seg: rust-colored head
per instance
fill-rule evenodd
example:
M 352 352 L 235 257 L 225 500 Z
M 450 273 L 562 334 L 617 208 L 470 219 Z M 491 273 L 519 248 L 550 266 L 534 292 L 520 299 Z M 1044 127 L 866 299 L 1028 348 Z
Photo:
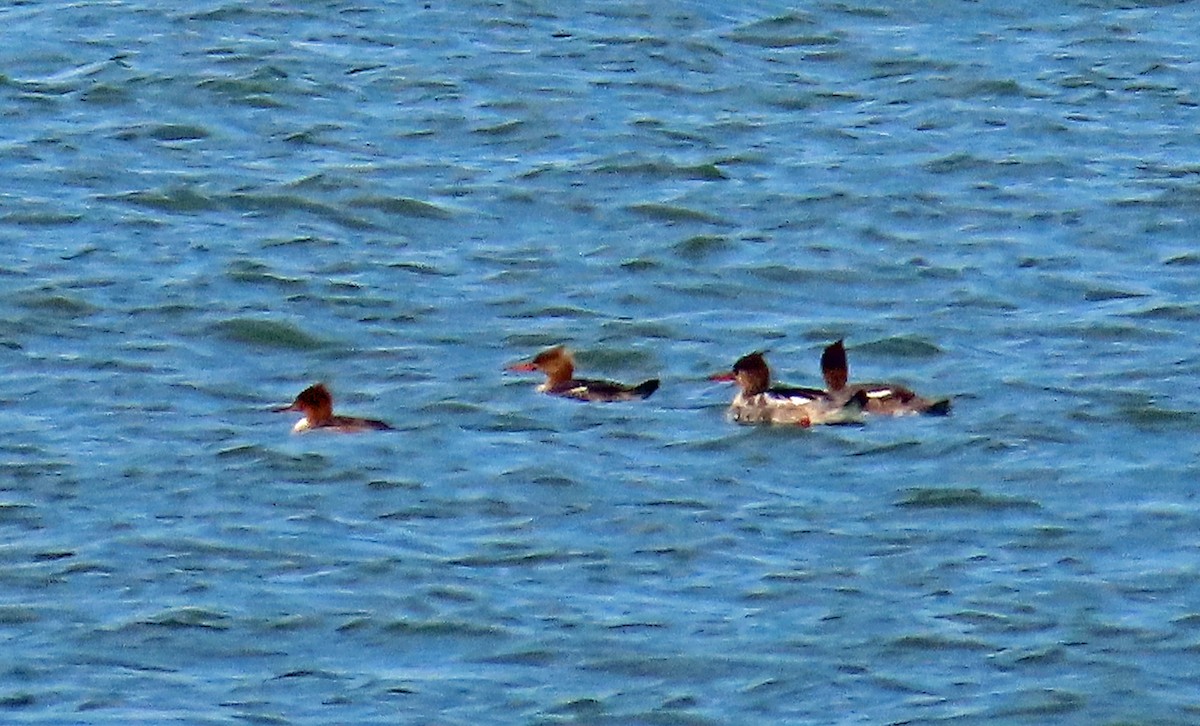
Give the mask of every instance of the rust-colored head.
M 848 365 L 843 340 L 840 339 L 834 343 L 826 347 L 821 358 L 821 366 L 823 375 L 828 391 L 838 391 L 844 389 L 848 380 Z
M 559 345 L 541 352 L 530 361 L 509 366 L 507 370 L 518 372 L 529 372 L 540 371 L 547 376 L 547 385 L 551 387 L 572 380 L 574 371 L 574 363 L 572 355 L 565 346 Z
M 766 391 L 770 386 L 770 371 L 764 357 L 765 351 L 755 351 L 738 359 L 730 371 L 712 375 L 709 380 L 718 381 L 733 381 L 737 383 L 744 395 L 756 395 Z
M 329 391 L 323 383 L 317 383 L 307 388 L 299 394 L 290 406 L 279 409 L 281 411 L 296 411 L 304 413 L 309 426 L 314 426 L 322 422 L 330 420 L 333 415 L 333 400 Z

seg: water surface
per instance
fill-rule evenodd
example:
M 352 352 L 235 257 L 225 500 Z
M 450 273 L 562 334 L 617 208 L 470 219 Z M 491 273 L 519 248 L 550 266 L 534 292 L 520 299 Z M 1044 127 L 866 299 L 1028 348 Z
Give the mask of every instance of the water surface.
M 1115 2 L 1027 3 L 679 3 L 177 3 L 167 8 L 132 0 L 105 4 L 25 3 L 0 11 L 9 40 L 0 51 L 1 184 L 0 403 L 10 422 L 0 439 L 1 701 L 5 722 L 110 723 L 1192 723 L 1200 712 L 1197 398 L 1197 11 L 1189 4 Z M 749 350 L 768 348 L 779 379 L 815 385 L 821 347 L 844 336 L 855 380 L 889 379 L 956 400 L 953 416 L 804 431 L 740 429 L 722 416 L 731 392 L 705 379 Z M 574 346 L 584 373 L 628 380 L 662 377 L 662 390 L 643 405 L 580 406 L 540 396 L 503 366 L 561 341 Z M 289 436 L 292 419 L 269 411 L 318 379 L 329 383 L 344 411 L 390 420 L 396 435 Z

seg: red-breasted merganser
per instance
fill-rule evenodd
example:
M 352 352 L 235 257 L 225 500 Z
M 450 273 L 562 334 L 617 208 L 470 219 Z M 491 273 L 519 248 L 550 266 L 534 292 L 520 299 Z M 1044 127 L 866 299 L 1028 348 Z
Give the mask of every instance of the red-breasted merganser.
M 821 360 L 822 371 L 829 393 L 837 400 L 847 400 L 863 392 L 866 397 L 865 411 L 870 414 L 895 416 L 913 414 L 947 415 L 950 411 L 950 399 L 931 400 L 922 397 L 904 386 L 888 383 L 872 383 L 848 384 L 848 365 L 843 340 L 839 340 L 825 348 Z
M 327 429 L 343 432 L 359 432 L 375 430 L 392 430 L 391 426 L 384 422 L 370 419 L 333 415 L 333 398 L 324 384 L 318 383 L 306 389 L 299 394 L 291 405 L 277 409 L 279 411 L 297 411 L 305 413 L 305 417 L 297 422 L 293 428 L 294 434 L 317 429 Z
M 777 385 L 771 386 L 770 371 L 762 352 L 753 352 L 739 359 L 730 371 L 713 375 L 710 380 L 735 382 L 740 388 L 729 408 L 729 415 L 736 422 L 746 424 L 784 424 L 808 427 L 813 425 L 850 423 L 859 422 L 867 399 L 865 394 L 836 399 L 821 389 Z
M 655 392 L 660 384 L 658 379 L 648 380 L 635 386 L 629 386 L 611 381 L 574 378 L 574 359 L 565 346 L 560 345 L 541 352 L 530 361 L 509 366 L 506 370 L 518 372 L 529 372 L 540 371 L 546 375 L 546 381 L 536 389 L 549 394 L 581 401 L 607 402 L 645 399 Z

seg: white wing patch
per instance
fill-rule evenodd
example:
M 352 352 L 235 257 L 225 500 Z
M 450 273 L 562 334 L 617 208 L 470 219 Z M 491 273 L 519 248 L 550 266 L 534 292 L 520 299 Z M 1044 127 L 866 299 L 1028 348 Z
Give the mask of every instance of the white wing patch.
M 762 394 L 764 402 L 774 402 L 778 404 L 802 406 L 810 404 L 814 402 L 816 398 L 800 394 L 785 395 L 774 393 Z

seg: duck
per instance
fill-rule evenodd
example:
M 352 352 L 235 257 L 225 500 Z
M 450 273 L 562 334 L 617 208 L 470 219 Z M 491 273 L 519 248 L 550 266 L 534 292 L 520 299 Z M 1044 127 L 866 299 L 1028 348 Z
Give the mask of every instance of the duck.
M 296 411 L 304 413 L 304 417 L 297 422 L 292 429 L 293 433 L 299 433 L 320 429 L 351 433 L 377 430 L 393 430 L 392 426 L 382 421 L 370 419 L 337 415 L 333 414 L 333 398 L 327 387 L 322 383 L 317 383 L 303 390 L 290 405 L 276 409 L 281 412 Z
M 890 383 L 848 383 L 848 365 L 843 338 L 825 347 L 821 359 L 821 366 L 828 393 L 837 400 L 848 400 L 863 393 L 867 399 L 864 408 L 866 413 L 879 416 L 896 416 L 920 414 L 935 415 L 949 415 L 951 405 L 950 399 L 928 399 L 901 385 Z
M 739 389 L 728 409 L 728 415 L 733 421 L 743 424 L 772 424 L 793 425 L 805 428 L 816 425 L 858 423 L 867 401 L 866 393 L 835 398 L 822 389 L 772 384 L 770 370 L 765 358 L 765 351 L 756 351 L 738 358 L 731 370 L 711 375 L 709 380 L 736 383 Z
M 648 399 L 660 386 L 659 379 L 650 379 L 632 386 L 605 380 L 574 378 L 574 356 L 563 344 L 540 352 L 529 361 L 508 366 L 507 370 L 515 372 L 542 372 L 547 379 L 537 387 L 538 392 L 584 402 L 610 402 Z

